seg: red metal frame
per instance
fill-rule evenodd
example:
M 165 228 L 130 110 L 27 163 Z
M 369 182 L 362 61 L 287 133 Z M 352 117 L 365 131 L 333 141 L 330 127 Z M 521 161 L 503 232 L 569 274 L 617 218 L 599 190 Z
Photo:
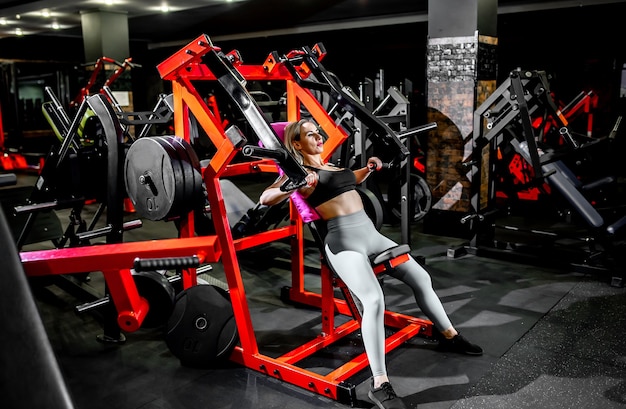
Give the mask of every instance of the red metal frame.
M 593 114 L 598 105 L 598 96 L 592 91 L 583 91 L 567 104 L 559 103 L 560 107 L 556 113 L 560 119 L 560 124 L 554 117 L 550 116 L 546 118 L 538 117 L 533 120 L 533 127 L 540 130 L 544 135 L 548 134 L 551 129 L 557 129 L 561 126 L 566 126 L 576 118 L 580 114 L 587 114 L 586 136 L 590 138 L 593 136 Z
M 218 80 L 201 59 L 206 53 L 221 51 L 204 35 L 199 37 L 158 66 L 162 79 L 172 81 L 174 104 L 174 121 L 176 133 L 189 140 L 190 131 L 188 118 L 191 111 L 217 150 L 203 174 L 215 226 L 216 238 L 219 245 L 241 344 L 234 349 L 231 359 L 249 368 L 330 398 L 354 403 L 355 395 L 354 387 L 347 383 L 348 379 L 367 367 L 368 362 L 364 353 L 347 362 L 325 375 L 297 366 L 299 362 L 358 329 L 360 324 L 354 318 L 341 325 L 335 325 L 335 314 L 352 315 L 345 301 L 334 297 L 334 287 L 337 283 L 329 269 L 323 265 L 321 272 L 321 293 L 306 291 L 304 281 L 304 251 L 303 224 L 292 203 L 290 213 L 291 223 L 287 226 L 234 240 L 231 233 L 219 177 L 261 172 L 277 172 L 274 161 L 265 160 L 242 163 L 230 163 L 238 150 L 228 138 L 221 120 L 215 113 L 213 104 L 208 107 L 191 82 L 201 80 Z M 292 252 L 292 285 L 288 293 L 292 301 L 321 308 L 322 332 L 309 342 L 276 358 L 261 353 L 258 346 L 237 258 L 237 251 L 289 238 Z M 324 155 L 327 159 L 347 138 L 345 131 L 337 125 L 308 90 L 300 86 L 284 65 L 271 54 L 262 65 L 245 65 L 236 53 L 229 53 L 233 66 L 244 79 L 250 81 L 285 81 L 287 93 L 287 119 L 293 121 L 299 119 L 300 107 L 304 106 L 329 138 L 325 143 Z M 417 334 L 431 334 L 432 322 L 386 310 L 385 319 L 386 325 L 399 329 L 386 341 L 386 351 L 390 351 Z M 183 233 L 193 235 L 193 228 L 186 227 L 194 223 L 191 214 L 183 223 Z M 297 69 L 300 74 L 307 75 L 307 66 Z
M 215 237 L 194 237 L 182 239 L 167 239 L 144 242 L 132 242 L 36 251 L 21 252 L 20 256 L 26 275 L 31 277 L 101 271 L 108 286 L 110 295 L 118 313 L 117 321 L 121 329 L 128 332 L 133 332 L 139 329 L 149 310 L 148 301 L 139 295 L 130 270 L 135 258 L 187 257 L 191 255 L 197 255 L 200 261 L 208 263 L 217 262 L 220 257 L 219 245 Z M 188 271 L 183 274 L 183 284 L 186 288 L 196 284 L 194 272 Z
M 71 108 L 79 106 L 84 99 L 91 94 L 91 89 L 95 84 L 101 71 L 106 68 L 107 63 L 115 65 L 118 67 L 106 80 L 99 92 L 104 94 L 103 90 L 105 86 L 108 87 L 120 77 L 124 73 L 126 69 L 131 68 L 136 65 L 132 63 L 132 58 L 127 58 L 121 63 L 109 57 L 103 56 L 94 63 L 94 69 L 86 85 L 80 89 L 74 100 L 70 104 Z

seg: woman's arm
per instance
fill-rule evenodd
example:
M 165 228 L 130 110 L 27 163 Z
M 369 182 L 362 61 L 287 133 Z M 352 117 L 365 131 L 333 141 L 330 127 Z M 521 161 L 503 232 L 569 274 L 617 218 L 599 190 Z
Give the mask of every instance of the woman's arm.
M 293 191 L 286 192 L 281 190 L 280 187 L 287 179 L 287 175 L 282 175 L 271 185 L 266 188 L 262 193 L 259 200 L 261 204 L 269 206 L 278 204 L 288 198 Z M 305 197 L 309 195 L 317 182 L 317 174 L 310 172 L 309 173 L 306 178 L 307 184 L 298 190 L 303 193 Z
M 362 168 L 354 170 L 353 173 L 355 174 L 357 185 L 363 183 L 371 173 L 375 170 L 381 170 L 383 166 L 382 162 L 379 158 L 375 157 L 370 157 L 366 166 Z
M 266 188 L 262 193 L 259 200 L 262 205 L 271 206 L 280 203 L 290 196 L 290 192 L 283 192 L 280 187 L 287 179 L 287 175 L 282 175 L 271 185 Z

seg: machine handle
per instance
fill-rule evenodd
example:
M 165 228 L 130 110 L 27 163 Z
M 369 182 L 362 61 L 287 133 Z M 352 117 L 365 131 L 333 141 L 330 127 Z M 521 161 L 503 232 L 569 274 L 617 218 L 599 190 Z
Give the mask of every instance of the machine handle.
M 296 161 L 289 161 L 289 155 L 286 150 L 281 148 L 275 149 L 269 149 L 251 145 L 247 145 L 242 148 L 242 154 L 245 156 L 255 156 L 269 158 L 275 160 L 289 178 L 280 187 L 280 191 L 288 192 L 297 189 L 306 185 L 306 172 L 304 172 L 304 176 L 301 174 L 302 168 Z
M 133 267 L 136 272 L 143 271 L 164 270 L 184 268 L 196 268 L 200 266 L 200 261 L 198 256 L 185 257 L 161 258 L 145 259 L 135 258 Z
M 256 146 L 252 145 L 247 145 L 242 148 L 242 154 L 249 157 L 252 156 L 260 157 L 269 158 L 273 159 L 280 163 L 287 160 L 287 152 L 281 149 L 269 149 Z

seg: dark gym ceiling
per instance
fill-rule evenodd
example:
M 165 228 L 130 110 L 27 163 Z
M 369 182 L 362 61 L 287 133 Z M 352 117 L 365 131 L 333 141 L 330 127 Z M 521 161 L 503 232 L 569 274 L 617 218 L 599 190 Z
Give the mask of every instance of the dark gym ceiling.
M 210 34 L 213 39 L 232 40 L 356 28 L 403 24 L 427 21 L 427 0 L 74 0 L 0 0 L 0 38 L 15 37 L 19 29 L 24 36 L 35 34 L 47 36 L 72 37 L 82 37 L 80 12 L 99 10 L 109 10 L 128 14 L 129 41 L 145 41 L 150 49 L 185 43 L 204 33 Z M 625 0 L 559 0 L 551 1 L 529 0 L 498 0 L 498 14 L 504 14 L 565 8 L 582 7 L 613 3 L 623 3 Z M 165 3 L 170 9 L 165 13 L 160 9 Z

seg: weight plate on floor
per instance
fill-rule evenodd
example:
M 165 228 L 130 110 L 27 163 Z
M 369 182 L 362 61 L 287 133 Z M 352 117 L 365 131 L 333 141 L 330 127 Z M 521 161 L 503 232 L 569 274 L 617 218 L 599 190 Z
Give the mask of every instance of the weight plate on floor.
M 181 292 L 176 298 L 174 309 L 167 323 L 166 343 L 171 352 L 177 357 L 183 366 L 204 367 L 209 367 L 229 357 L 239 338 L 230 299 L 227 293 L 221 288 L 211 285 L 195 285 Z
M 166 325 L 173 310 L 176 294 L 174 287 L 165 276 L 155 271 L 145 271 L 137 272 L 133 271 L 132 273 L 139 295 L 147 300 L 149 305 L 149 310 L 142 324 L 142 328 L 157 328 Z

